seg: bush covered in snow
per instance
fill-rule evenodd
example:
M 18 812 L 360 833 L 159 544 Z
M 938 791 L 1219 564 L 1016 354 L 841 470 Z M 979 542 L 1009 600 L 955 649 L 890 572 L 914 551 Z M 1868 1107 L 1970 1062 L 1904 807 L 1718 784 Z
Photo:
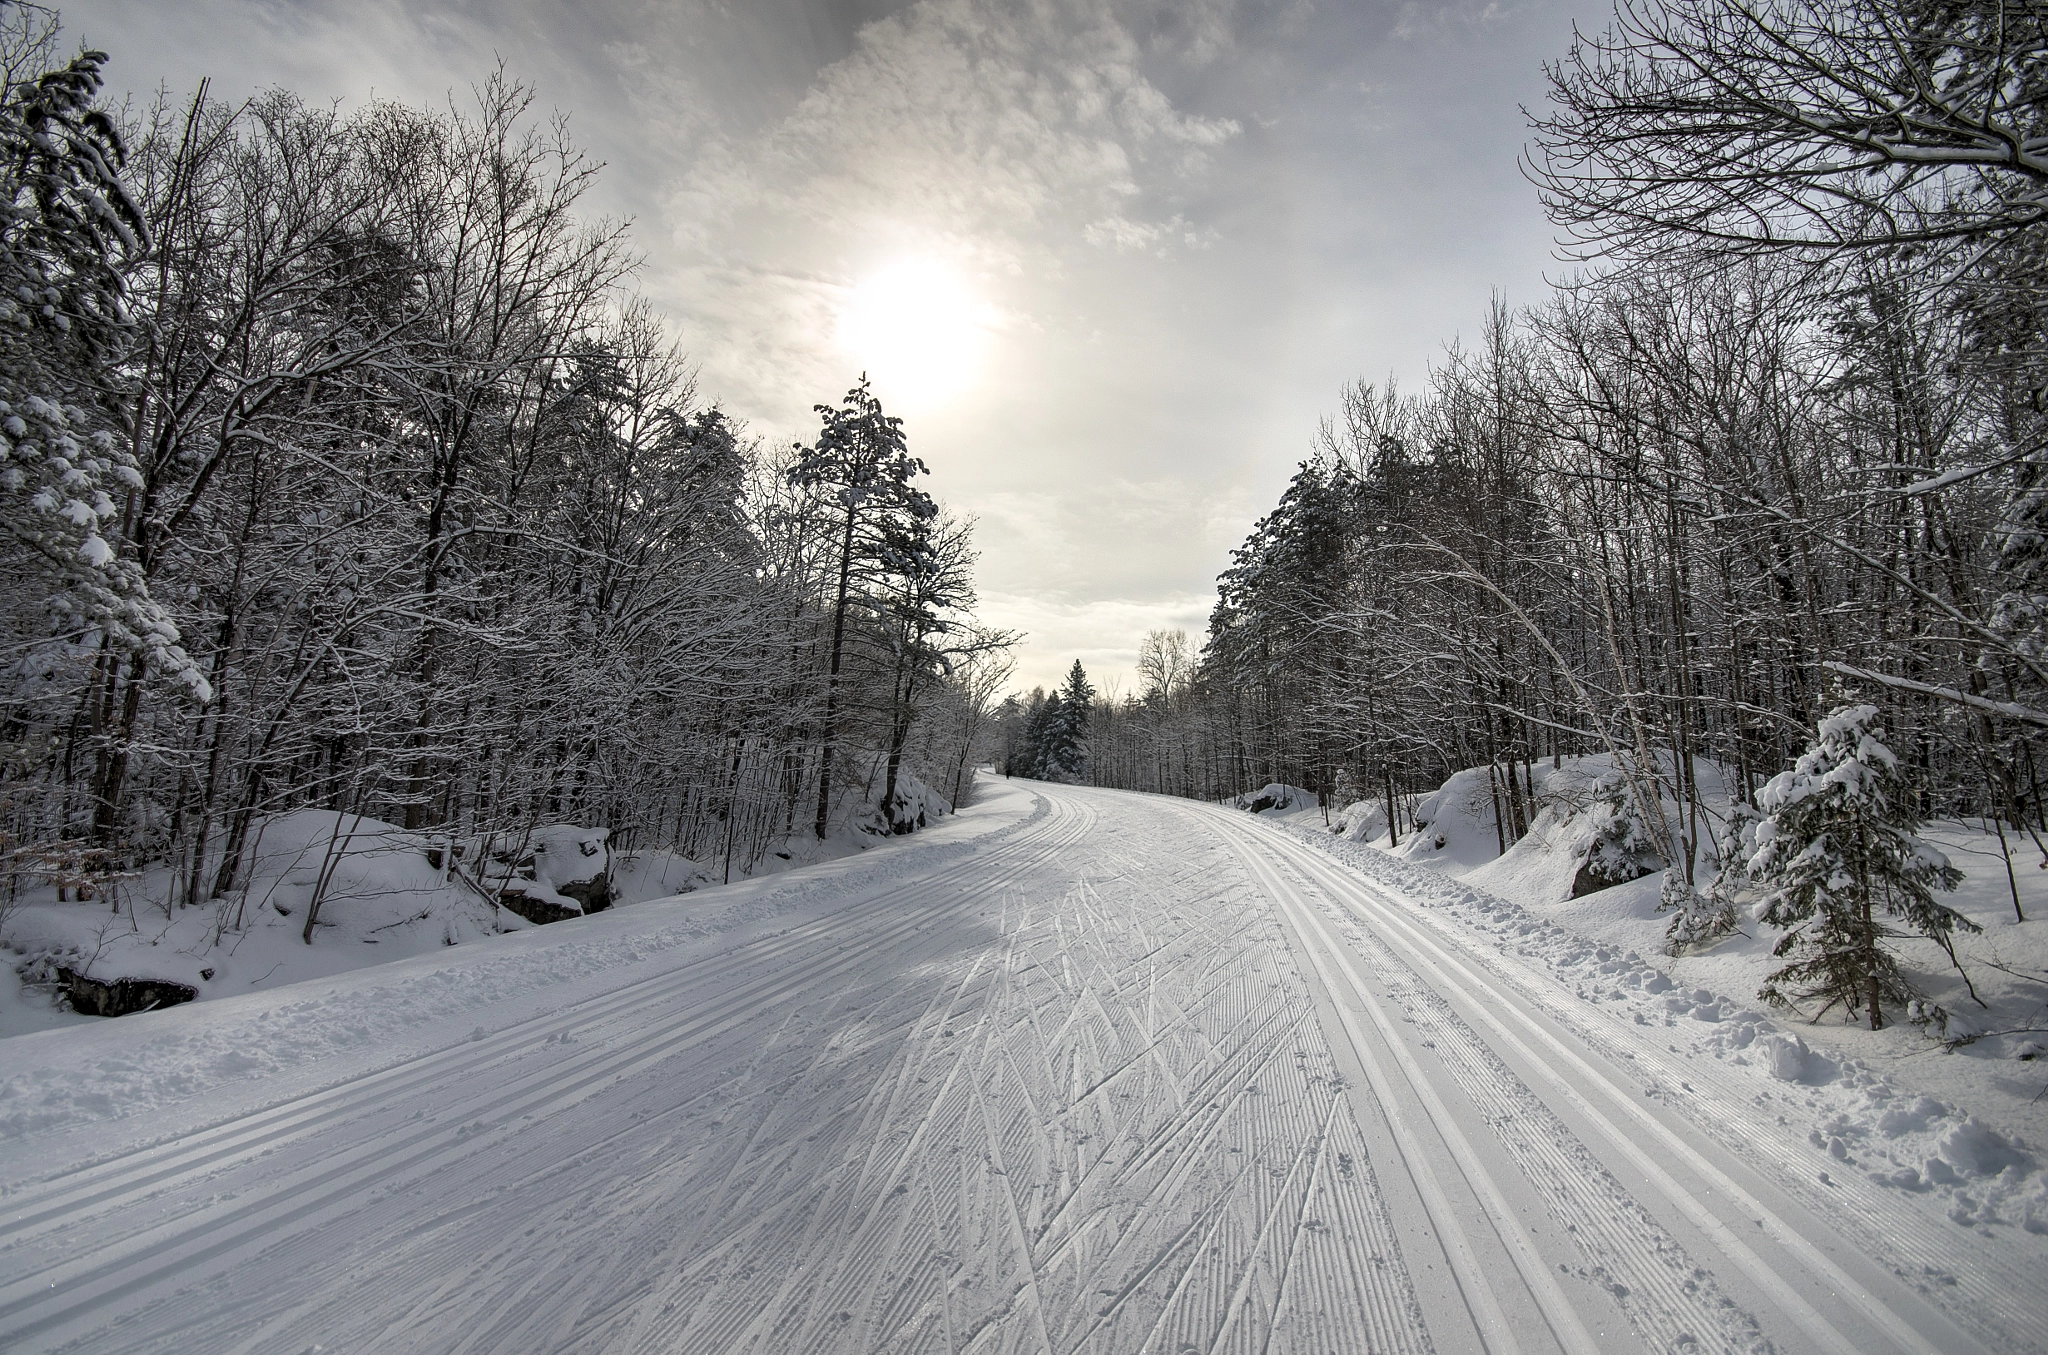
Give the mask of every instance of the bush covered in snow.
M 1976 924 L 1934 899 L 1934 890 L 1951 890 L 1963 879 L 1945 855 L 1918 838 L 1913 792 L 1895 755 L 1881 740 L 1878 708 L 1856 704 L 1838 709 L 1819 723 L 1816 740 L 1790 770 L 1775 776 L 1757 796 L 1766 817 L 1755 827 L 1756 852 L 1746 868 L 1765 892 L 1757 916 L 1767 924 L 1788 929 L 1772 952 L 1791 961 L 1769 975 L 1758 997 L 1780 1007 L 1818 999 L 1821 1014 L 1839 1005 L 1846 1013 L 1864 1012 L 1872 1030 L 1882 1028 L 1884 1007 L 1900 1007 L 1918 996 L 1901 971 L 1889 942 L 1903 934 L 1881 919 L 1896 917 L 1915 932 L 1947 947 L 1954 929 L 1976 930 Z

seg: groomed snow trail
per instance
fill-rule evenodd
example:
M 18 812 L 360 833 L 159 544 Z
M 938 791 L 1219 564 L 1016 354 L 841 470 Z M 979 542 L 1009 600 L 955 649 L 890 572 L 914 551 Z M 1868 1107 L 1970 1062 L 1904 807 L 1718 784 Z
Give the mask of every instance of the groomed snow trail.
M 789 876 L 787 924 L 733 944 L 677 946 L 546 1010 L 447 1035 L 387 1067 L 303 1068 L 289 1098 L 205 1120 L 207 1098 L 73 1140 L 61 1126 L 0 1144 L 0 1349 L 142 1351 L 1187 1352 L 1975 1351 L 2042 1348 L 2027 1299 L 1967 1305 L 1984 1344 L 1902 1282 L 1865 1236 L 1873 1224 L 1916 1246 L 1919 1216 L 1832 1215 L 1643 1092 L 1663 1074 L 1556 1016 L 1526 973 L 1499 983 L 1501 961 L 1410 898 L 1245 815 L 1165 799 L 1014 783 L 947 830 L 974 850 L 899 850 L 864 863 L 858 886 L 822 906 Z M 37 1086 L 32 1061 L 61 1064 L 69 1031 L 5 1042 L 0 1074 Z M 167 1022 L 252 1021 L 229 1002 Z M 667 904 L 650 904 L 606 924 L 660 926 Z

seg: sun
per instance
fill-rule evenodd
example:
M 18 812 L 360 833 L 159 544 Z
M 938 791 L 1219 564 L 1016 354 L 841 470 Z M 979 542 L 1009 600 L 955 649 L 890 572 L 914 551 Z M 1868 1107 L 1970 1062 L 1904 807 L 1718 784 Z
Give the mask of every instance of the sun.
M 851 290 L 839 320 L 839 344 L 883 390 L 915 403 L 933 403 L 964 388 L 975 375 L 983 333 L 973 298 L 949 271 L 933 261 L 906 259 L 866 278 Z

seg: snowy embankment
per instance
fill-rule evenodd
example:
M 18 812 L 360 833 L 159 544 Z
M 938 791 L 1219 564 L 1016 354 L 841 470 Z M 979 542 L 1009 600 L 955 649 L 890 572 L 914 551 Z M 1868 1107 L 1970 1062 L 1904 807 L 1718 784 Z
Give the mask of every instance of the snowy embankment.
M 1222 807 L 1114 792 L 989 780 L 984 802 L 926 834 L 844 861 L 245 997 L 0 1041 L 0 1107 L 36 1109 L 1 1127 L 0 1345 L 25 1350 L 489 1349 L 647 1351 L 1288 1350 L 1830 1352 L 1905 1355 L 2047 1348 L 2048 1237 L 2005 1225 L 2016 1198 L 1958 1228 L 1955 1195 L 1870 1180 L 1864 1144 L 1814 1150 L 1798 1117 L 1854 1079 L 1812 1057 L 1756 1095 L 1768 1029 L 1716 1061 L 1689 1044 L 1752 1023 L 1675 1018 L 1576 985 L 1544 922 L 1443 875 L 1361 847 L 1352 870 L 1309 837 Z M 1934 1150 L 1978 1184 L 1996 1168 L 1947 1123 Z M 1641 967 L 1579 942 L 1617 980 Z
M 619 848 L 605 829 L 546 823 L 463 843 L 432 831 L 410 832 L 365 816 L 304 808 L 254 819 L 239 853 L 232 886 L 195 908 L 171 902 L 192 892 L 183 869 L 161 864 L 101 887 L 99 898 L 62 897 L 52 885 L 26 890 L 0 911 L 0 1038 L 105 1018 L 79 1009 L 114 985 L 155 984 L 135 1006 L 228 998 L 442 951 L 553 923 L 583 923 L 609 909 L 679 896 L 723 880 L 727 873 L 716 855 L 706 863 L 660 848 Z M 735 879 L 771 877 L 796 867 L 858 854 L 892 835 L 858 782 L 834 813 L 835 830 L 821 841 L 805 829 L 775 843 L 759 860 L 729 872 Z M 911 777 L 900 793 L 921 823 L 945 818 L 950 807 Z M 217 849 L 196 876 L 211 882 L 223 874 Z
M 743 944 L 925 862 L 965 856 L 979 841 L 1029 819 L 1034 811 L 1027 796 L 997 794 L 989 803 L 916 834 L 816 862 L 797 879 L 777 874 L 599 913 L 566 926 L 530 927 L 474 945 L 436 945 L 410 958 L 353 964 L 340 972 L 114 1020 L 72 1015 L 65 1025 L 0 1041 L 0 1140 L 62 1133 L 73 1146 L 97 1136 L 127 1142 L 134 1129 L 180 1106 L 179 1122 L 210 1122 L 408 1060 L 448 1044 L 451 1034 L 478 1040 L 520 1021 L 629 987 L 646 974 L 672 968 L 680 956 Z
M 1766 975 L 1783 962 L 1770 953 L 1780 933 L 1744 915 L 1740 931 L 1699 952 L 1670 955 L 1659 904 L 1663 872 L 1586 892 L 1581 875 L 1596 828 L 1588 787 L 1606 770 L 1604 758 L 1535 767 L 1540 809 L 1527 835 L 1500 853 L 1485 768 L 1462 771 L 1414 806 L 1419 825 L 1390 844 L 1383 804 L 1361 802 L 1324 815 L 1313 805 L 1263 815 L 1369 875 L 1433 905 L 1504 960 L 1545 974 L 1581 1004 L 1580 1022 L 1619 1019 L 1712 1072 L 1720 1096 L 1771 1109 L 1757 1126 L 1813 1180 L 1838 1184 L 1847 1173 L 1887 1190 L 1927 1196 L 1957 1226 L 2048 1234 L 2048 1059 L 2037 1058 L 2048 1045 L 2048 875 L 2015 848 L 2012 879 L 1995 834 L 1952 820 L 1923 831 L 1965 875 L 1962 887 L 1942 899 L 1984 930 L 1955 938 L 1967 982 L 1932 941 L 1901 941 L 1907 974 L 1918 990 L 1953 1014 L 1942 1041 L 1896 1012 L 1893 1024 L 1876 1033 L 1833 1014 L 1816 1022 L 1764 1007 L 1755 996 Z M 1718 780 L 1701 764 L 1704 788 L 1718 792 Z M 1703 886 L 1713 873 L 1710 855 L 1697 876 Z M 2027 921 L 2015 919 L 2014 885 Z M 1697 1095 L 1682 1083 L 1671 1095 Z

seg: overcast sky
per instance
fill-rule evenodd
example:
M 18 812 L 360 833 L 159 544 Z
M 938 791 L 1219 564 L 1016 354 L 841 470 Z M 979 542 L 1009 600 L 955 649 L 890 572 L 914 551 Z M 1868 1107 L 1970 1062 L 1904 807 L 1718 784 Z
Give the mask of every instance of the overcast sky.
M 1574 12 L 1589 26 L 1605 18 L 1604 4 L 1233 0 L 589 0 L 572 5 L 510 0 L 93 0 L 62 6 L 68 38 L 108 49 L 115 89 L 188 91 L 207 75 L 224 97 L 282 83 L 313 100 L 458 102 L 502 60 L 607 168 L 590 208 L 633 220 L 646 290 L 701 368 L 701 389 L 767 439 L 808 437 L 815 403 L 833 402 L 866 370 L 948 504 L 977 516 L 983 617 L 1027 632 L 1018 684 L 1051 683 L 1078 657 L 1100 681 L 1127 674 L 1148 628 L 1204 630 L 1216 573 L 1283 486 L 1343 384 L 1360 376 L 1418 384 L 1445 343 L 1475 325 L 1495 289 L 1516 305 L 1541 297 L 1552 235 L 1515 163 L 1526 136 L 1521 108 L 1542 102 L 1541 62 L 1566 50 Z

